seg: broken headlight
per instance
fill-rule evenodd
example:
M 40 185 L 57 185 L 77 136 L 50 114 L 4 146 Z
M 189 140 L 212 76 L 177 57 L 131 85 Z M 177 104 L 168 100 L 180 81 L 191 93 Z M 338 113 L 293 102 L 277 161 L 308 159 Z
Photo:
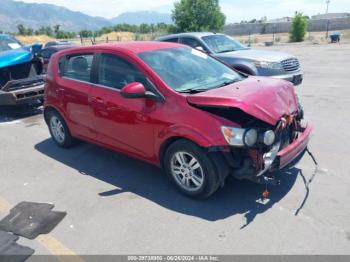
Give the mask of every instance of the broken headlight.
M 221 128 L 223 134 L 228 144 L 232 145 L 233 146 L 248 146 L 250 147 L 256 144 L 258 138 L 258 134 L 257 130 L 253 129 L 245 129 L 239 128 L 225 127 L 225 126 Z
M 250 129 L 236 128 L 223 126 L 221 129 L 224 136 L 228 144 L 241 147 L 246 146 L 251 147 L 258 143 L 262 143 L 267 146 L 272 146 L 270 145 L 274 144 L 276 139 L 275 134 L 272 130 L 268 130 L 263 132 L 257 133 L 259 132 L 255 129 Z
M 268 146 L 272 146 L 270 145 L 274 144 L 275 140 L 275 133 L 271 130 L 266 131 L 263 135 L 263 143 Z

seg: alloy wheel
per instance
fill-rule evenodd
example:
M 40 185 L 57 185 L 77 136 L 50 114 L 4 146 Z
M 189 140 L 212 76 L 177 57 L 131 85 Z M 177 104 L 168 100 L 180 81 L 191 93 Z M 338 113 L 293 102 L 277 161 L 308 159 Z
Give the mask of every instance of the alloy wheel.
M 191 154 L 187 152 L 176 152 L 173 156 L 171 160 L 171 172 L 176 181 L 181 187 L 187 191 L 196 191 L 200 189 L 203 185 L 204 179 L 204 175 L 202 167 L 196 157 Z
M 64 127 L 61 121 L 58 117 L 54 116 L 52 116 L 50 120 L 50 126 L 52 133 L 53 136 L 56 141 L 61 144 L 64 143 L 65 139 L 65 132 Z

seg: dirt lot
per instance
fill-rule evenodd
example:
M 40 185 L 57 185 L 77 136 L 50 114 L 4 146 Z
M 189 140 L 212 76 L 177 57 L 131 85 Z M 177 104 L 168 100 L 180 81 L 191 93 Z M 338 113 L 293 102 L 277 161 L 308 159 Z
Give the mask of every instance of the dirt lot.
M 327 34 L 324 30 L 324 32 L 308 32 L 305 37 L 305 42 L 303 43 L 311 43 L 324 44 L 330 41 L 329 37 L 327 38 Z M 273 41 L 273 34 L 254 34 L 250 36 L 250 41 L 252 45 L 260 44 L 264 44 L 265 42 L 269 42 Z M 275 43 L 288 43 L 289 41 L 289 33 L 278 33 L 274 35 L 275 39 Z M 341 42 L 349 42 L 350 38 L 350 30 L 338 30 L 341 34 Z M 246 36 L 234 36 L 234 38 L 242 42 L 243 43 L 248 44 L 249 42 L 249 35 L 244 35 Z M 334 31 L 330 31 L 329 34 L 330 34 Z
M 350 127 L 349 115 L 350 109 L 350 45 L 287 45 L 267 48 L 293 53 L 300 58 L 305 75 L 305 82 L 297 88 L 306 110 L 306 118 L 316 126 L 310 148 L 320 163 L 320 169 L 307 191 L 304 184 L 313 174 L 314 166 L 309 157 L 305 156 L 295 169 L 282 173 L 282 186 L 271 188 L 271 201 L 262 205 L 258 200 L 265 187 L 251 183 L 230 179 L 223 189 L 207 201 L 195 201 L 182 196 L 175 191 L 158 169 L 149 165 L 89 144 L 82 144 L 70 150 L 58 149 L 50 139 L 48 131 L 40 114 L 28 117 L 14 114 L 14 112 L 2 112 L 0 119 L 0 217 L 5 215 L 10 207 L 22 201 L 51 202 L 56 205 L 56 210 L 67 211 L 68 215 L 51 233 L 33 241 L 23 240 L 19 242 L 35 249 L 37 254 L 177 254 L 340 254 L 350 254 L 350 178 L 349 165 L 350 145 L 347 137 Z M 305 205 L 296 217 L 296 212 L 305 199 Z

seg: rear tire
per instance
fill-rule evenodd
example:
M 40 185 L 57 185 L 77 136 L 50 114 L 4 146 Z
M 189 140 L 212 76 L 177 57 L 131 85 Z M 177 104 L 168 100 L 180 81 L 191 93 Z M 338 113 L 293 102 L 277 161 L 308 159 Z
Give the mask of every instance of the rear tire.
M 205 151 L 197 145 L 187 140 L 178 140 L 169 146 L 165 153 L 163 166 L 169 178 L 179 191 L 188 196 L 195 198 L 207 198 L 213 194 L 218 188 L 220 184 L 217 170 L 214 163 Z
M 70 132 L 66 123 L 59 113 L 53 110 L 51 110 L 48 114 L 48 125 L 51 136 L 54 141 L 59 147 L 66 148 L 72 147 L 74 143 L 74 138 L 72 137 Z

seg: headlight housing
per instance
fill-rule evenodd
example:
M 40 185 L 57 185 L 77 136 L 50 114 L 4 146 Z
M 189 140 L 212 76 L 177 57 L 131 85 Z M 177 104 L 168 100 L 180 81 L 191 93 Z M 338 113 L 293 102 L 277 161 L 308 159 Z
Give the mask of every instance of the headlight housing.
M 275 140 L 275 133 L 271 130 L 269 130 L 265 132 L 263 136 L 263 143 L 268 146 L 270 146 L 274 144 Z
M 228 144 L 232 145 L 233 146 L 237 146 L 241 147 L 246 146 L 250 147 L 256 144 L 258 138 L 258 134 L 257 130 L 253 129 L 246 129 L 229 127 L 223 126 L 221 129 L 224 136 Z
M 222 129 L 221 130 L 225 138 L 225 139 L 229 145 L 240 147 L 245 147 L 243 146 L 251 147 L 255 146 L 257 143 L 262 144 L 266 146 L 270 146 L 274 144 L 276 139 L 276 137 L 274 131 L 270 130 L 259 132 L 255 129 L 251 128 L 250 129 L 236 128 L 224 126 L 220 128 Z
M 255 61 L 255 66 L 259 68 L 272 69 L 273 69 L 277 70 L 282 69 L 282 64 L 279 62 L 275 62 L 259 61 Z

